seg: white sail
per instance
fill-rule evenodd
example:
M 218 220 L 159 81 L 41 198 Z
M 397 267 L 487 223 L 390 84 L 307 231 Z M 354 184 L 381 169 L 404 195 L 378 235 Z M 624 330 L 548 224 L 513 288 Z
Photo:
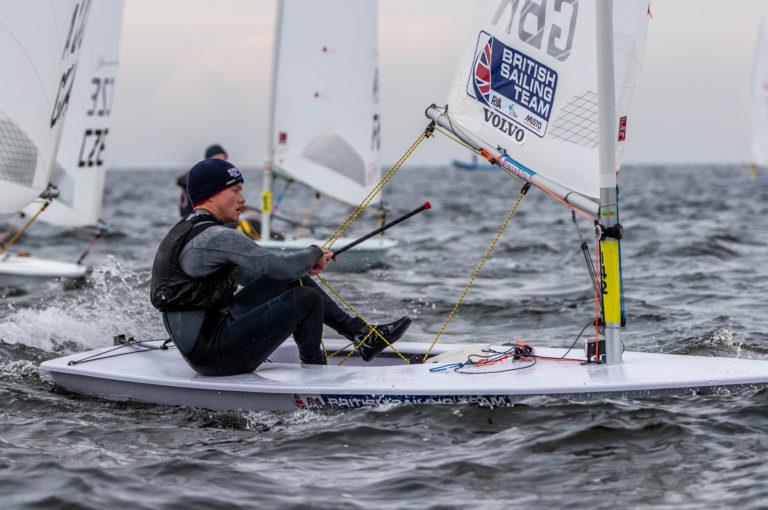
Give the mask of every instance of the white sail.
M 5 0 L 0 17 L 0 61 L 4 70 L 0 85 L 0 213 L 16 212 L 38 196 L 48 186 L 54 158 L 77 69 L 77 59 L 92 0 L 26 0 L 22 3 Z
M 78 70 L 72 92 L 51 182 L 58 188 L 59 194 L 40 218 L 47 223 L 70 227 L 76 227 L 98 224 L 101 212 L 105 175 L 104 158 L 109 144 L 110 116 L 114 94 L 119 55 L 123 7 L 123 0 L 93 2 L 80 53 Z M 28 212 L 32 212 L 35 206 L 30 206 Z
M 484 2 L 479 6 L 468 50 L 460 64 L 449 95 L 447 115 L 454 130 L 468 135 L 489 149 L 507 154 L 510 161 L 526 174 L 541 176 L 568 192 L 576 192 L 596 202 L 600 197 L 599 174 L 599 109 L 596 34 L 596 2 L 580 2 L 576 0 L 537 3 L 518 0 L 495 0 Z M 638 80 L 644 51 L 649 6 L 647 0 L 628 0 L 614 3 L 613 10 L 616 107 L 615 120 L 617 171 L 624 151 L 630 103 Z
M 752 96 L 752 163 L 758 167 L 768 168 L 768 18 L 762 18 L 754 58 Z
M 319 0 L 310 2 L 286 0 L 282 7 L 274 68 L 273 101 L 274 115 L 270 143 L 275 170 L 288 175 L 335 199 L 355 205 L 364 198 L 380 179 L 379 149 L 380 145 L 380 118 L 378 100 L 378 57 L 377 2 L 373 0 Z

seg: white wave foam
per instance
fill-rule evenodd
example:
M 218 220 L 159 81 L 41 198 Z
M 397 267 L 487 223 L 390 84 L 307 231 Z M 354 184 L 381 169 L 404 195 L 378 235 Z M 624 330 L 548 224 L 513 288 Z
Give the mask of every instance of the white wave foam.
M 115 256 L 108 256 L 104 263 L 94 268 L 88 279 L 88 286 L 82 289 L 46 297 L 30 307 L 21 307 L 11 304 L 7 305 L 8 311 L 0 322 L 0 338 L 9 343 L 20 343 L 46 350 L 66 353 L 110 345 L 114 336 L 121 333 L 144 339 L 167 337 L 159 315 L 151 306 L 148 295 L 148 276 L 126 269 Z
M 17 379 L 40 379 L 38 367 L 35 363 L 27 360 L 18 360 L 7 363 L 0 363 L 0 380 Z

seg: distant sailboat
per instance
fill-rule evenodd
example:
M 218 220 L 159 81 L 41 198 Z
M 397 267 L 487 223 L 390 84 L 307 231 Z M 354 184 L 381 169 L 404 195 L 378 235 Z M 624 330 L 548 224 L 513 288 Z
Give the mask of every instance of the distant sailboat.
M 495 170 L 496 167 L 484 161 L 480 162 L 477 154 L 472 154 L 470 161 L 460 160 L 453 159 L 452 163 L 453 167 L 461 170 L 478 171 Z
M 275 172 L 310 186 L 317 192 L 354 207 L 365 198 L 381 177 L 379 158 L 381 127 L 379 107 L 377 2 L 373 0 L 325 0 L 309 2 L 280 0 L 277 7 L 272 78 L 272 92 L 267 161 L 264 167 L 261 236 L 260 244 L 271 249 L 295 250 L 323 242 L 316 239 L 296 239 L 284 241 L 270 239 L 271 213 L 274 206 L 271 193 Z M 377 238 L 349 250 L 335 265 L 348 270 L 359 270 L 379 262 L 384 254 L 397 243 L 393 240 Z M 352 240 L 343 238 L 337 242 L 341 245 Z M 372 203 L 380 202 L 378 196 Z
M 768 18 L 762 18 L 755 51 L 752 81 L 752 137 L 751 143 L 752 161 L 752 176 L 756 177 L 759 169 L 768 170 Z
M 69 12 L 52 14 L 52 20 L 66 19 L 71 33 L 67 38 L 69 66 L 62 74 L 58 100 L 64 104 L 59 107 L 56 123 L 55 143 L 37 143 L 40 167 L 34 178 L 54 186 L 53 199 L 38 219 L 47 223 L 65 227 L 99 226 L 104 184 L 104 154 L 107 139 L 119 49 L 123 1 L 97 2 L 84 0 L 74 3 Z M 88 268 L 79 262 L 69 262 L 14 255 L 9 249 L 0 261 L 0 275 L 24 277 L 82 277 Z M 26 195 L 28 205 L 14 202 L 12 207 L 19 209 L 25 205 L 24 212 L 29 218 L 40 211 L 44 198 L 37 198 L 38 193 L 33 196 Z M 27 82 L 27 96 L 20 100 L 34 111 L 47 102 L 44 95 L 36 95 Z M 40 27 L 35 33 L 62 36 L 62 29 L 52 24 L 44 29 Z M 29 62 L 28 66 L 37 70 L 47 69 L 51 64 L 45 61 Z M 50 5 L 63 6 L 64 2 L 54 4 L 29 2 L 30 7 L 44 11 Z M 29 31 L 18 32 L 6 23 L 7 35 L 14 38 Z M 4 212 L 14 212 L 5 202 L 1 206 Z M 21 39 L 18 49 L 23 50 L 27 44 Z M 28 114 L 31 118 L 39 116 L 39 112 Z

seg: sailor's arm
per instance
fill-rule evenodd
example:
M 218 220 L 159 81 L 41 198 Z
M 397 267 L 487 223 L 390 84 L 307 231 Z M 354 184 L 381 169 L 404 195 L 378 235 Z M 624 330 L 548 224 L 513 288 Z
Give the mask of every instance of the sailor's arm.
M 258 245 L 241 233 L 225 227 L 213 227 L 204 231 L 187 244 L 180 255 L 180 262 L 183 271 L 193 277 L 204 277 L 227 264 L 236 264 L 248 280 L 264 277 L 279 282 L 295 281 L 305 275 L 323 259 L 324 253 L 319 247 L 311 246 L 303 250 L 284 255 L 278 255 Z

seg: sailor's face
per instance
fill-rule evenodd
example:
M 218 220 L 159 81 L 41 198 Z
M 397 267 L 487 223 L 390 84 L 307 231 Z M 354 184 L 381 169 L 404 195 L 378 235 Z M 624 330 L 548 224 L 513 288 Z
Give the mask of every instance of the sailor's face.
M 238 221 L 241 214 L 244 210 L 246 201 L 243 192 L 243 184 L 239 183 L 228 188 L 215 195 L 212 199 L 221 216 L 219 219 L 226 223 L 234 222 Z

